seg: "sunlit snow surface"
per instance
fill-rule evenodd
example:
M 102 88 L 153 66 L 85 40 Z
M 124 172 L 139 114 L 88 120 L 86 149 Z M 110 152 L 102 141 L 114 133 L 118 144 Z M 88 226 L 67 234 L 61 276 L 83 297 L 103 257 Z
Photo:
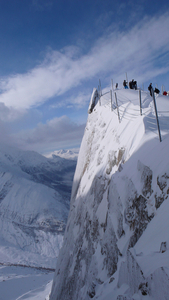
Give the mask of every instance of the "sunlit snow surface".
M 160 143 L 152 97 L 147 92 L 141 91 L 142 109 L 142 115 L 140 114 L 139 97 L 139 90 L 116 90 L 119 108 L 119 123 L 117 107 L 113 96 L 113 110 L 111 110 L 110 99 L 110 93 L 101 96 L 101 106 L 99 102 L 89 116 L 79 154 L 73 185 L 70 212 L 63 246 L 58 259 L 50 300 L 70 299 L 74 298 L 87 300 L 91 298 L 101 300 L 115 300 L 121 295 L 126 295 L 126 298 L 118 298 L 128 300 L 139 300 L 143 299 L 150 300 L 169 299 L 169 287 L 165 275 L 169 274 L 169 240 L 168 227 L 169 201 L 168 197 L 169 191 L 169 154 L 169 97 L 159 95 L 155 95 L 156 99 L 162 138 L 162 142 Z M 129 218 L 131 209 L 131 217 L 135 221 L 134 217 L 135 211 L 130 201 L 139 200 L 140 196 L 146 203 L 145 217 L 143 215 L 143 226 L 144 230 L 140 235 L 138 241 L 127 251 L 128 246 L 134 232 Z M 158 292 L 152 296 L 142 294 L 139 289 L 139 278 L 132 277 L 134 273 L 128 278 L 125 274 L 129 262 L 135 269 L 141 268 L 144 275 L 154 292 L 158 286 Z M 114 261 L 118 256 L 117 271 L 111 270 L 111 255 Z M 161 242 L 167 242 L 167 248 L 164 254 L 160 252 Z M 154 291 L 149 277 L 153 272 Z M 147 179 L 151 179 L 151 184 L 145 186 Z M 159 203 L 162 195 L 164 203 Z M 138 270 L 140 278 L 143 274 Z M 112 247 L 109 253 L 109 246 Z M 133 286 L 130 284 L 133 279 Z M 117 256 L 113 255 L 117 251 Z

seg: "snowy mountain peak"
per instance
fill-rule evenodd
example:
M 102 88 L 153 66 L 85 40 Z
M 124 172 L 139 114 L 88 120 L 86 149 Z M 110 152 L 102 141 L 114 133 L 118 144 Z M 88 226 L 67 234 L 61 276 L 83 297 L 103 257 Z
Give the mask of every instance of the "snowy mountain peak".
M 119 111 L 115 97 L 111 108 L 110 93 L 103 95 L 90 112 L 80 150 L 73 183 L 70 211 L 63 244 L 57 263 L 50 300 L 69 300 L 76 299 L 87 300 L 92 298 L 102 300 L 123 300 L 144 299 L 146 294 L 148 300 L 153 299 L 169 299 L 169 247 L 168 228 L 160 225 L 167 221 L 168 212 L 169 168 L 168 148 L 169 144 L 168 124 L 169 118 L 169 105 L 168 98 L 160 95 L 156 96 L 162 139 L 162 143 L 159 142 L 156 119 L 152 98 L 147 92 L 141 91 L 142 111 L 140 111 L 139 96 L 139 90 L 116 90 L 116 96 L 118 101 Z
M 54 160 L 57 156 L 58 157 L 64 158 L 70 160 L 74 160 L 76 161 L 78 157 L 79 151 L 79 149 L 67 150 L 61 149 L 63 150 L 57 150 L 51 153 L 46 155 L 46 157 L 50 158 L 54 158 Z

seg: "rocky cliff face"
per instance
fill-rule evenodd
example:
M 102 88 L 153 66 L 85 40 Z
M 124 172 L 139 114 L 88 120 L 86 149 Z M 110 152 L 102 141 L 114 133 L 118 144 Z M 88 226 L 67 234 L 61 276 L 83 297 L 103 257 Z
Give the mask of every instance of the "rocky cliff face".
M 72 190 L 71 205 L 63 244 L 57 264 L 50 300 L 82 300 L 95 299 L 106 300 L 110 299 L 117 300 L 145 299 L 165 299 L 169 299 L 169 256 L 168 249 L 169 237 L 165 227 L 158 226 L 168 212 L 169 170 L 168 148 L 169 140 L 167 135 L 161 144 L 153 133 L 147 132 L 146 121 L 146 116 L 142 117 L 138 115 L 134 121 L 125 117 L 119 125 L 117 116 L 107 107 L 97 105 L 93 112 L 89 115 L 81 147 Z M 134 109 L 140 109 L 134 101 L 136 97 L 136 92 L 125 91 L 122 99 L 127 98 L 125 103 L 127 107 L 134 105 Z M 151 99 L 148 103 L 146 92 L 142 97 L 146 109 L 150 109 L 150 114 L 153 114 Z M 132 105 L 128 99 L 134 97 Z M 164 253 L 159 247 L 165 248 Z M 155 228 L 158 227 L 158 235 Z

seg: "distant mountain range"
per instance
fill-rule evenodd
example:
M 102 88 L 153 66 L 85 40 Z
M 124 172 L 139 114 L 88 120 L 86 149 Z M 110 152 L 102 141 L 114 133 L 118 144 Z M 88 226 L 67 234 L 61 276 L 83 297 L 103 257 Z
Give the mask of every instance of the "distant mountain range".
M 53 159 L 55 155 L 66 159 L 73 160 L 77 160 L 79 152 L 79 149 L 75 148 L 77 149 L 69 150 L 57 150 L 45 156 L 49 158 L 53 157 Z
M 63 235 L 65 228 L 69 209 L 69 205 L 72 183 L 77 160 L 67 159 L 54 155 L 50 159 L 32 151 L 24 151 L 10 147 L 1 145 L 0 148 L 0 263 L 10 263 L 54 268 L 57 255 L 62 244 L 63 240 Z

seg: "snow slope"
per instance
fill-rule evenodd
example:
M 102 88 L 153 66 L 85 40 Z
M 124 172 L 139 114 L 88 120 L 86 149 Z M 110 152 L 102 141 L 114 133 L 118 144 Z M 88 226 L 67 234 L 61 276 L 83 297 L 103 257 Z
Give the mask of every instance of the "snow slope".
M 56 156 L 53 158 L 49 159 L 33 151 L 22 151 L 14 148 L 1 145 L 0 148 L 0 263 L 33 266 L 39 266 L 47 268 L 54 268 L 56 259 L 58 253 L 63 241 L 63 236 L 68 214 L 71 188 L 76 162 L 71 160 L 67 160 Z
M 168 154 L 169 142 L 169 98 L 161 95 L 156 95 L 162 138 L 162 143 L 159 142 L 154 108 L 152 99 L 147 92 L 141 92 L 142 106 L 142 115 L 140 115 L 139 98 L 139 90 L 116 90 L 119 107 L 120 121 L 119 123 L 117 108 L 114 99 L 111 111 L 110 93 L 103 95 L 100 102 L 95 101 L 96 106 L 89 115 L 79 154 L 76 170 L 73 183 L 70 211 L 66 228 L 63 246 L 60 252 L 55 273 L 50 300 L 87 300 L 92 298 L 102 300 L 136 300 L 146 299 L 165 300 L 169 299 L 169 236 L 168 232 L 169 194 L 169 158 Z
M 0 300 L 21 300 L 25 299 L 30 300 L 46 300 L 50 290 L 53 276 L 53 272 L 45 270 L 40 270 L 33 268 L 13 266 L 0 266 Z

